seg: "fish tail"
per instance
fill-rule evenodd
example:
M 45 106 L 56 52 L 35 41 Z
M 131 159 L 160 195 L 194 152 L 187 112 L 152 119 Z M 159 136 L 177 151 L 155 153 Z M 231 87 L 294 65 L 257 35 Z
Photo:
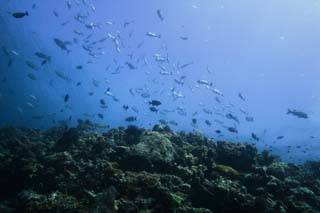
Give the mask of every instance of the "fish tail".
M 29 16 L 29 14 L 27 10 L 25 13 L 26 16 Z
M 288 108 L 287 114 L 289 114 L 293 112 L 289 109 Z

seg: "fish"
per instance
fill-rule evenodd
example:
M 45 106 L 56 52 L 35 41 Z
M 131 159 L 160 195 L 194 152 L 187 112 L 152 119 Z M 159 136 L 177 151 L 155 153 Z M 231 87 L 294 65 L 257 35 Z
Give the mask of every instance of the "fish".
M 160 40 L 161 36 L 162 35 L 152 32 L 148 32 L 146 34 L 148 37 L 159 38 Z
M 279 136 L 275 139 L 280 140 L 284 138 L 284 136 Z
M 206 80 L 198 80 L 197 83 L 202 85 L 211 86 L 214 84 L 212 83 L 210 83 Z
M 251 122 L 255 121 L 254 120 L 254 118 L 250 116 L 247 116 L 245 117 L 246 121 Z
M 55 17 L 59 17 L 59 15 L 57 11 L 53 11 L 53 13 Z
M 158 106 L 162 104 L 159 100 L 153 100 L 149 102 L 149 104 L 154 106 Z
M 239 119 L 234 115 L 230 113 L 228 113 L 227 115 L 226 113 L 226 118 L 232 120 L 236 121 L 239 125 L 240 122 Z
M 97 114 L 100 119 L 103 119 L 104 118 L 103 114 L 99 113 Z
M 255 133 L 251 133 L 251 137 L 256 141 L 259 141 L 259 138 Z
M 4 54 L 5 54 L 8 59 L 8 64 L 6 65 L 11 66 L 13 62 L 13 59 L 11 55 L 9 50 L 4 46 L 2 46 L 2 50 Z
M 164 18 L 160 9 L 158 9 L 157 12 L 157 14 L 160 20 L 163 21 L 164 21 Z
M 80 70 L 84 68 L 83 67 L 82 65 L 78 65 L 77 64 L 76 69 Z
M 204 108 L 203 107 L 203 111 L 204 113 L 212 115 L 213 113 L 210 109 Z
M 179 66 L 179 69 L 183 69 L 193 64 L 193 62 L 190 62 Z
M 221 134 L 221 130 L 217 130 L 215 131 L 217 134 Z
M 32 80 L 37 80 L 37 77 L 32 73 L 28 73 L 27 77 L 28 77 Z
M 104 99 L 100 99 L 100 104 L 102 105 L 106 105 L 106 103 Z
M 127 65 L 129 69 L 133 70 L 137 68 L 131 63 L 129 62 L 124 63 Z
M 238 132 L 237 128 L 233 127 L 227 127 L 227 130 L 230 132 L 234 133 L 238 133 Z
M 208 126 L 211 126 L 212 124 L 209 120 L 205 120 L 205 124 Z
M 71 78 L 70 78 L 62 73 L 63 72 L 55 71 L 55 74 L 60 78 L 63 80 L 64 80 L 69 83 L 70 82 L 72 81 Z
M 156 107 L 152 106 L 148 108 L 150 109 L 150 111 L 154 112 L 158 112 L 158 109 Z
M 189 38 L 185 36 L 180 36 L 180 39 L 183 40 L 188 40 Z
M 308 114 L 304 112 L 293 109 L 293 110 L 288 109 L 287 114 L 292 114 L 292 115 L 297 117 L 299 118 L 308 119 Z
M 66 94 L 64 97 L 64 102 L 67 103 L 68 102 L 70 98 L 69 94 Z
M 43 65 L 47 63 L 50 63 L 51 61 L 51 57 L 46 55 L 47 54 L 45 54 L 41 52 L 35 52 L 34 54 L 41 59 L 43 59 L 42 63 L 40 64 Z
M 12 13 L 12 15 L 13 17 L 18 19 L 22 18 L 26 16 L 30 16 L 29 15 L 28 11 L 24 11 L 26 12 L 18 12 Z
M 133 116 L 130 116 L 126 118 L 125 121 L 128 122 L 133 122 L 137 120 L 137 118 Z
M 197 124 L 197 119 L 196 118 L 192 118 L 192 124 L 195 124 L 193 125 Z
M 30 61 L 25 61 L 25 64 L 30 68 L 34 70 L 38 70 L 39 68 L 34 62 Z
M 122 107 L 126 112 L 129 108 L 129 106 L 127 105 L 123 105 Z
M 53 39 L 56 45 L 62 50 L 67 52 L 67 54 L 68 54 L 72 51 L 67 48 L 67 45 L 71 44 L 71 43 L 67 41 L 63 41 L 57 38 L 55 38 Z
M 217 95 L 223 96 L 223 93 L 217 89 L 213 89 L 212 92 Z
M 240 93 L 242 92 L 238 93 L 238 97 L 243 101 L 245 101 L 246 100 L 242 93 Z

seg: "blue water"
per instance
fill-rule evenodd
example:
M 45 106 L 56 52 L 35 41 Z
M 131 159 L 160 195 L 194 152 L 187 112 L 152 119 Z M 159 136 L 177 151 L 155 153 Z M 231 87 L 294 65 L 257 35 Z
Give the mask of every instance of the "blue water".
M 89 119 L 93 122 L 114 127 L 132 124 L 143 127 L 150 128 L 161 119 L 178 125 L 169 124 L 173 130 L 199 131 L 216 140 L 226 140 L 255 143 L 261 149 L 269 149 L 287 161 L 300 162 L 307 160 L 319 160 L 319 118 L 320 62 L 318 58 L 320 54 L 320 3 L 314 0 L 308 1 L 288 0 L 280 1 L 272 0 L 264 2 L 258 1 L 190 1 L 176 0 L 150 1 L 146 0 L 90 1 L 70 1 L 71 9 L 66 1 L 32 1 L 0 0 L 0 45 L 8 51 L 13 63 L 8 67 L 9 58 L 2 50 L 0 64 L 0 124 L 24 127 L 35 127 L 45 129 L 56 124 L 60 120 L 65 120 L 70 126 L 76 125 L 77 119 Z M 308 114 L 308 120 L 285 114 L 289 108 L 302 111 Z M 66 47 L 71 50 L 70 54 L 60 49 L 53 40 L 55 38 L 72 43 Z M 41 65 L 42 60 L 33 53 L 40 52 L 51 57 L 51 62 Z M 151 100 L 158 100 L 162 103 L 154 113 L 149 110 Z M 11 13 L 28 11 L 29 15 L 19 19 L 13 17 Z M 225 117 L 228 112 L 239 118 L 240 124 Z M 38 66 L 37 71 L 26 65 L 27 60 Z M 137 121 L 126 123 L 125 119 L 130 116 L 136 117 Z M 86 16 L 81 23 L 74 18 L 78 14 Z M 208 86 L 197 83 L 201 79 L 213 84 Z M 71 79 L 67 81 L 58 76 L 56 71 Z M 155 54 L 164 58 L 165 62 L 157 62 Z M 238 134 L 228 131 L 228 127 L 237 128 Z M 101 108 L 101 98 L 105 101 L 108 108 Z M 161 38 L 147 36 L 148 31 L 154 33 Z M 246 116 L 255 117 L 253 122 L 245 121 Z M 259 142 L 252 139 L 252 132 L 259 137 Z M 82 47 L 90 45 L 91 55 Z M 98 25 L 92 29 L 85 26 L 91 23 Z M 224 95 L 214 94 L 214 89 L 221 91 Z M 238 97 L 239 91 L 245 98 L 245 102 Z M 71 98 L 65 103 L 64 98 L 67 93 Z M 204 113 L 204 108 L 210 110 L 212 114 Z M 35 76 L 36 80 L 30 79 L 30 73 Z M 277 140 L 277 136 L 284 136 L 282 140 Z M 129 109 L 125 110 L 122 105 L 128 105 Z M 215 130 L 221 130 L 222 134 L 217 134 Z M 157 13 L 159 9 L 163 22 Z M 127 62 L 135 68 L 131 70 Z M 178 84 L 174 79 L 183 81 Z M 205 124 L 207 119 L 212 125 Z M 75 30 L 84 35 L 77 35 Z M 192 117 L 197 120 L 193 124 Z M 109 90 L 109 96 L 104 93 Z M 248 116 L 239 110 L 244 110 Z M 217 103 L 216 96 L 221 102 Z

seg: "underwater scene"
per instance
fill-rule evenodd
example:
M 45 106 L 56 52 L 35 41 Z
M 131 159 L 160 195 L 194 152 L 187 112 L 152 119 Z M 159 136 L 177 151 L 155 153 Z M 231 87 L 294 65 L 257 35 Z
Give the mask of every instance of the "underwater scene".
M 320 137 L 320 1 L 278 0 L 260 1 L 199 0 L 152 1 L 148 0 L 25 0 L 0 0 L 0 212 L 25 212 L 160 213 L 232 213 L 236 212 L 253 213 L 320 213 Z

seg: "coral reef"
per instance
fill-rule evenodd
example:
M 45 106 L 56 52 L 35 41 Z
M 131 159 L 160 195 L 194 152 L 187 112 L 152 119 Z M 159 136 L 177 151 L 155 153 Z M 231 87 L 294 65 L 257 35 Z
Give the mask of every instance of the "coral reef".
M 260 154 L 253 145 L 227 142 L 215 142 L 198 133 L 172 132 L 169 127 L 157 125 L 150 131 L 133 126 L 112 129 L 103 133 L 94 133 L 94 127 L 89 121 L 80 121 L 77 128 L 55 127 L 44 132 L 34 129 L 0 128 L 0 212 L 165 212 L 194 212 L 198 213 L 221 212 L 244 212 L 248 213 L 265 212 L 320 212 L 320 162 L 307 162 L 304 166 L 281 162 L 279 158 L 265 151 Z

